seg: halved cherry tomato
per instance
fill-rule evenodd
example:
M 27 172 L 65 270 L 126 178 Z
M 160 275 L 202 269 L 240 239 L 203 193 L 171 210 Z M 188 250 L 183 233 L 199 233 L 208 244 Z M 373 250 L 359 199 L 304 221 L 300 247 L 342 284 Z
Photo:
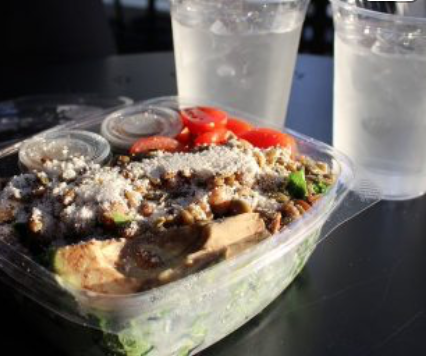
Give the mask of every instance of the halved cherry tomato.
M 187 127 L 182 128 L 184 129 L 174 138 L 178 141 L 183 145 L 188 145 L 191 141 L 192 137 L 191 133 Z
M 130 154 L 144 153 L 153 150 L 162 150 L 170 152 L 175 152 L 181 150 L 182 146 L 177 140 L 170 137 L 160 136 L 153 136 L 151 137 L 142 138 L 135 142 L 130 149 Z
M 188 108 L 181 111 L 181 115 L 184 125 L 187 126 L 191 133 L 198 135 L 220 128 L 225 128 L 227 123 L 228 117 L 227 113 L 223 111 L 214 108 L 208 107 L 196 107 L 192 108 Z
M 249 142 L 255 146 L 261 148 L 267 148 L 277 146 L 290 148 L 293 154 L 297 149 L 296 141 L 293 137 L 289 135 L 272 129 L 264 128 L 256 128 L 246 132 L 239 137 Z
M 226 128 L 220 128 L 215 130 L 203 133 L 196 138 L 193 145 L 197 146 L 207 144 L 205 145 L 214 144 L 221 144 L 226 142 L 228 138 L 229 132 Z
M 244 133 L 253 129 L 253 125 L 249 124 L 249 123 L 239 119 L 233 118 L 228 118 L 227 129 L 232 132 L 238 137 L 239 137 Z

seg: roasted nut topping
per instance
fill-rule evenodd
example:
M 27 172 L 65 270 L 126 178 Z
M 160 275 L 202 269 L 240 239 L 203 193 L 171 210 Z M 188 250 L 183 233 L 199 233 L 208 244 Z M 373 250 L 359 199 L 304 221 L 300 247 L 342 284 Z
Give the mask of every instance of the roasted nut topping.
M 141 203 L 140 212 L 144 217 L 148 217 L 152 215 L 154 211 L 154 206 L 152 203 L 146 202 Z
M 182 210 L 180 213 L 180 218 L 181 222 L 185 225 L 190 225 L 194 224 L 195 220 L 193 215 L 192 214 L 192 213 L 187 210 Z
M 139 205 L 138 200 L 135 193 L 131 191 L 127 191 L 127 189 L 124 193 L 125 196 L 128 202 L 130 207 L 135 208 Z
M 230 214 L 233 215 L 241 214 L 246 213 L 252 212 L 252 209 L 250 205 L 246 201 L 239 199 L 235 199 L 230 202 L 229 211 Z
M 230 203 L 230 199 L 226 196 L 225 190 L 221 187 L 216 187 L 218 188 L 213 189 L 209 197 L 209 202 L 212 212 L 215 214 L 221 215 L 226 214 L 229 208 Z

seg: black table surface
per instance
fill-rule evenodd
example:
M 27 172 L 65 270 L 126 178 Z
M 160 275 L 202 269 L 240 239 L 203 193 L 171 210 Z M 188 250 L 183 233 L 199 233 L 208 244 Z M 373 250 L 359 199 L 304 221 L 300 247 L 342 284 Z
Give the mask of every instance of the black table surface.
M 260 314 L 234 333 L 201 353 L 202 356 L 291 355 L 341 355 L 350 356 L 373 355 L 426 355 L 426 247 L 426 197 L 404 202 L 381 202 L 340 227 L 318 246 L 305 268 L 291 286 Z M 176 94 L 173 53 L 150 54 L 113 57 L 107 59 L 69 65 L 33 68 L 0 68 L 0 100 L 24 95 L 48 93 L 81 93 L 86 92 L 128 96 L 137 99 Z M 331 142 L 332 112 L 332 59 L 303 55 L 298 58 L 287 122 L 290 128 L 327 142 Z M 56 355 L 60 354 L 26 325 L 0 293 L 0 348 L 11 349 L 17 355 L 41 354 Z

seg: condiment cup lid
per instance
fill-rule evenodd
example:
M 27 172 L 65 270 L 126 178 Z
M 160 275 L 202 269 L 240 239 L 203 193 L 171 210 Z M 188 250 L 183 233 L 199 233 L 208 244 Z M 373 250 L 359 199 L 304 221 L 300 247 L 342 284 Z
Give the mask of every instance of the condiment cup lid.
M 183 127 L 179 113 L 173 110 L 167 108 L 138 106 L 131 106 L 115 112 L 106 117 L 101 126 L 101 133 L 111 144 L 114 148 L 127 150 L 139 139 L 145 137 L 155 135 L 173 137 L 180 133 Z

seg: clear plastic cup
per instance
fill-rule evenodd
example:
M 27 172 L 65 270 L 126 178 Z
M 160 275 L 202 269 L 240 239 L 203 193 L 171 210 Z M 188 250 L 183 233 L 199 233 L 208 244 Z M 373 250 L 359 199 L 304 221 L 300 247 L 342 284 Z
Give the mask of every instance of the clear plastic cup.
M 334 145 L 359 163 L 382 190 L 384 199 L 393 200 L 403 200 L 420 196 L 426 192 L 426 122 L 425 118 L 426 106 L 426 19 L 376 12 L 357 7 L 342 0 L 331 0 L 334 15 L 335 31 L 334 117 L 334 126 L 333 139 Z
M 267 122 L 283 127 L 285 119 L 302 26 L 309 0 L 238 0 L 234 1 L 224 0 L 171 0 L 171 8 L 176 68 L 179 96 L 189 98 L 194 97 L 213 101 L 219 104 L 251 114 Z

